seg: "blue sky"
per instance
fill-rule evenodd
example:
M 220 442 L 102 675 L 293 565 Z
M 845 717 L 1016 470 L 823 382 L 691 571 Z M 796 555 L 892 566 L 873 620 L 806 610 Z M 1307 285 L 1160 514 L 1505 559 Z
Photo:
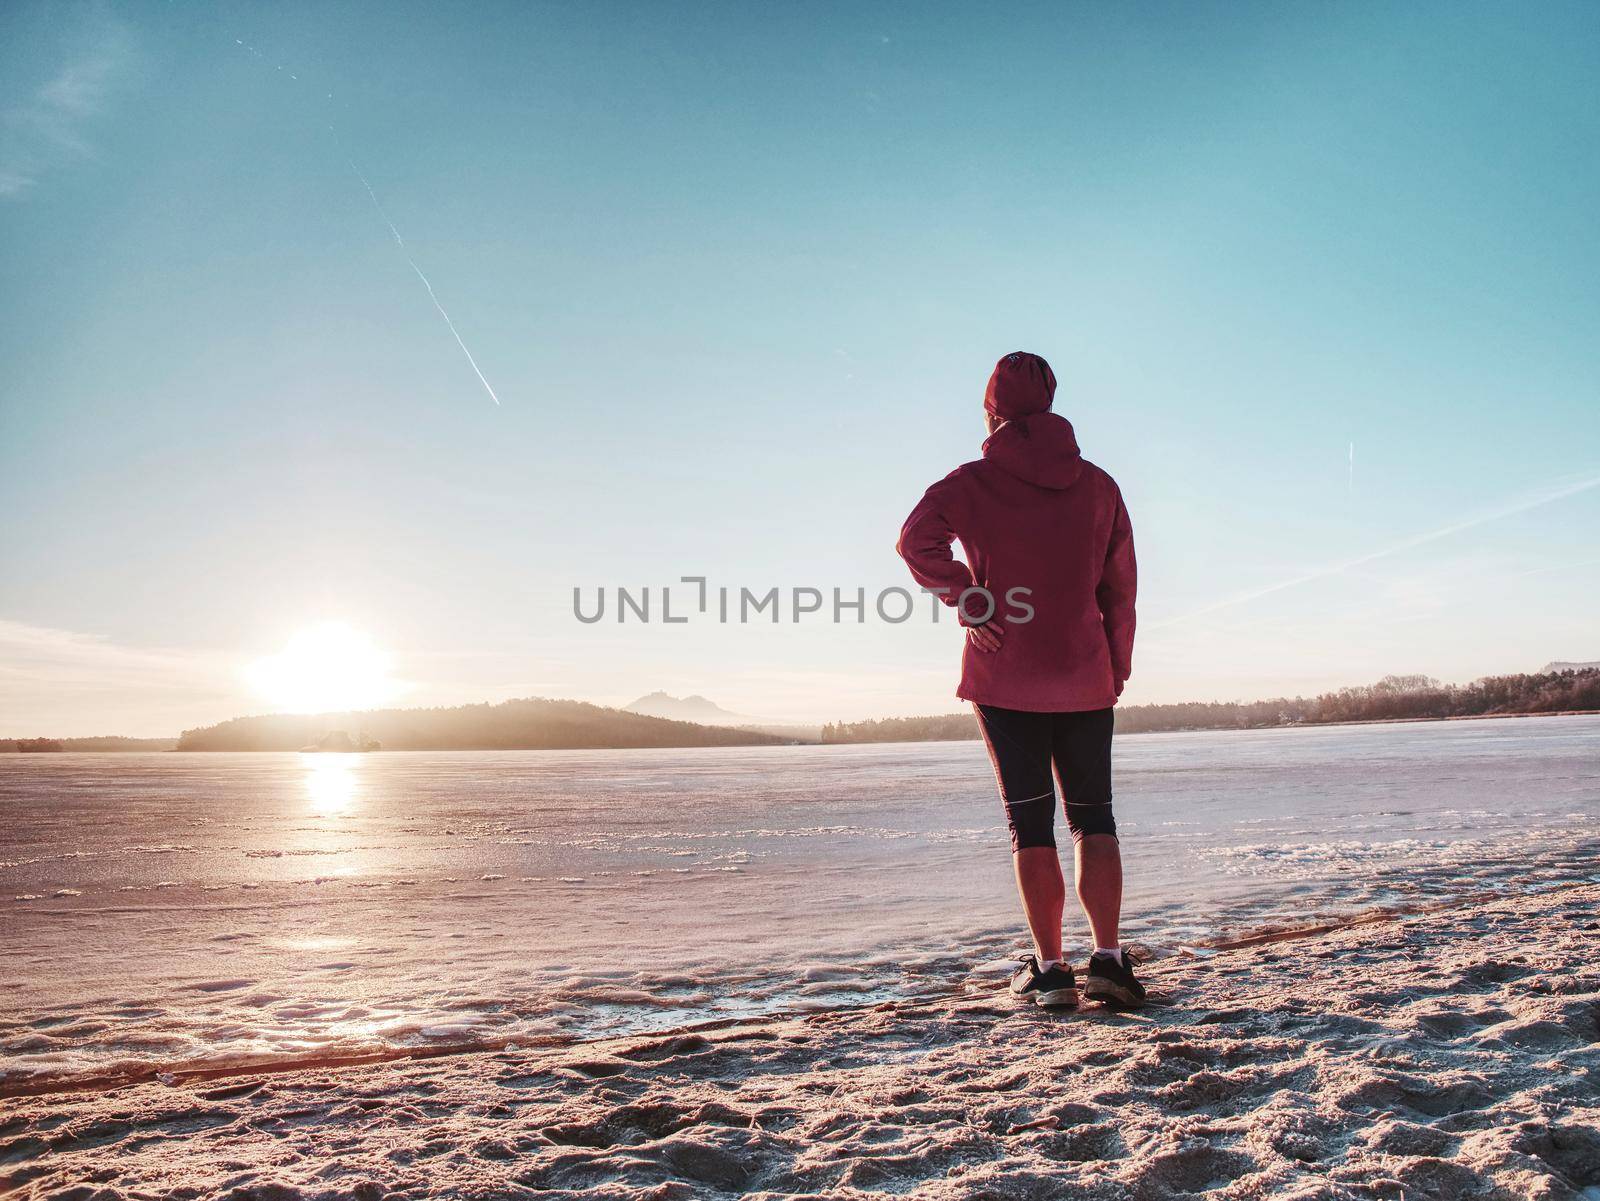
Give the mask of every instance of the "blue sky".
M 743 713 L 813 719 L 951 710 L 957 636 L 948 624 L 582 625 L 571 617 L 572 587 L 661 586 L 693 573 L 730 586 L 876 589 L 908 582 L 891 546 L 921 488 L 978 451 L 982 386 L 995 358 L 1020 347 L 1048 356 L 1086 453 L 1123 484 L 1140 548 L 1142 630 L 1129 702 L 1307 693 L 1413 670 L 1459 680 L 1600 653 L 1600 231 L 1600 11 L 1586 4 L 897 6 L 583 5 L 52 5 L 22 2 L 0 12 L 0 505 L 0 734 L 168 731 L 262 708 L 242 672 L 308 624 L 343 620 L 388 650 L 408 704 L 553 694 L 618 704 L 651 689 L 704 693 Z M 366 176 L 503 403 L 489 400 L 351 166 Z

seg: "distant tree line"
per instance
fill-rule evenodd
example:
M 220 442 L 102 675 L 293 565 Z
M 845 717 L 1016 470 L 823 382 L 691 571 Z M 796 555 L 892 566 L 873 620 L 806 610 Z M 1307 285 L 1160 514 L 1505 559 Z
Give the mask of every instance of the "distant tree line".
M 74 752 L 138 751 L 171 750 L 176 746 L 176 738 L 140 738 L 117 736 L 92 736 L 60 739 L 52 738 L 0 739 L 0 753 Z
M 42 737 L 25 739 L 12 739 L 0 741 L 0 749 L 8 752 L 29 753 L 62 752 L 65 748 L 61 740 Z
M 1121 733 L 1221 729 L 1244 729 L 1304 724 L 1449 718 L 1600 710 L 1600 668 L 1581 669 L 1482 678 L 1467 685 L 1447 685 L 1425 675 L 1388 676 L 1374 685 L 1347 688 L 1310 698 L 1297 697 L 1250 702 L 1198 702 L 1118 707 L 1116 726 Z M 824 725 L 821 738 L 824 743 L 961 740 L 979 737 L 975 720 L 969 712 L 927 717 L 895 718 Z
M 821 729 L 822 743 L 850 743 L 951 741 L 975 739 L 980 737 L 975 718 L 971 712 L 931 716 L 873 719 L 850 723 L 845 722 L 825 724 Z
M 111 737 L 0 739 L 0 753 L 137 750 L 292 751 L 317 742 L 336 729 L 363 730 L 389 750 L 641 748 L 780 744 L 811 740 L 794 731 L 717 727 L 653 717 L 573 701 L 531 698 L 502 703 L 428 709 L 398 709 L 356 713 L 247 717 L 185 732 L 179 740 Z M 1446 685 L 1426 676 L 1389 676 L 1375 684 L 1304 698 L 1118 707 L 1116 728 L 1123 733 L 1189 730 L 1259 728 L 1286 725 L 1590 711 L 1600 711 L 1600 668 L 1581 668 L 1485 678 L 1463 685 Z M 979 737 L 973 716 L 966 713 L 827 724 L 819 732 L 823 743 L 966 740 Z
M 1388 676 L 1373 685 L 1352 687 L 1310 698 L 1295 697 L 1245 703 L 1134 706 L 1118 712 L 1118 728 L 1128 732 L 1189 729 L 1254 728 L 1284 725 L 1530 714 L 1600 709 L 1600 669 L 1486 677 L 1465 685 L 1446 684 L 1422 675 Z

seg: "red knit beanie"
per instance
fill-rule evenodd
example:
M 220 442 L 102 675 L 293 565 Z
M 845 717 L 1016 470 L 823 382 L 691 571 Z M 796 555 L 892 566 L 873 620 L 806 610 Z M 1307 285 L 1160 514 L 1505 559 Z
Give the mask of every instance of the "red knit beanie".
M 1041 356 L 1019 351 L 1008 354 L 999 360 L 988 382 L 984 403 L 985 409 L 1003 420 L 1009 420 L 1049 410 L 1056 387 L 1056 379 L 1048 363 Z

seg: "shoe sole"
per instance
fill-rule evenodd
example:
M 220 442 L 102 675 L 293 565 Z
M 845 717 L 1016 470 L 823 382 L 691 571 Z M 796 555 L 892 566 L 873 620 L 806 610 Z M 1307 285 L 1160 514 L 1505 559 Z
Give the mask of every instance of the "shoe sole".
M 1078 995 L 1076 989 L 1061 989 L 1039 992 L 1034 995 L 1034 1003 L 1041 1006 L 1065 1008 L 1076 1007 L 1078 1003 Z
M 1128 1007 L 1139 1007 L 1145 1000 L 1126 988 L 1111 981 L 1097 978 L 1087 981 L 1083 994 L 1086 999 L 1112 1003 Z

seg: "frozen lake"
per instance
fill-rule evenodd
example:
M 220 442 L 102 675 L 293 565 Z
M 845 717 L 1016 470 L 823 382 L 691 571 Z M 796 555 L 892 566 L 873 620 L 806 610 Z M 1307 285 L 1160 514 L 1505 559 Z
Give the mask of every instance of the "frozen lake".
M 931 981 L 943 988 L 1023 946 L 1001 810 L 980 742 L 822 747 L 502 753 L 13 755 L 0 757 L 0 910 L 6 953 L 0 988 L 0 1087 L 31 1074 L 98 1075 L 134 1068 L 355 1053 L 435 1042 L 579 1037 L 770 1009 L 845 1004 Z M 1600 868 L 1600 716 L 1131 736 L 1117 740 L 1115 793 L 1128 875 L 1126 939 L 1155 949 L 1387 905 L 1433 903 L 1471 892 L 1595 878 Z

